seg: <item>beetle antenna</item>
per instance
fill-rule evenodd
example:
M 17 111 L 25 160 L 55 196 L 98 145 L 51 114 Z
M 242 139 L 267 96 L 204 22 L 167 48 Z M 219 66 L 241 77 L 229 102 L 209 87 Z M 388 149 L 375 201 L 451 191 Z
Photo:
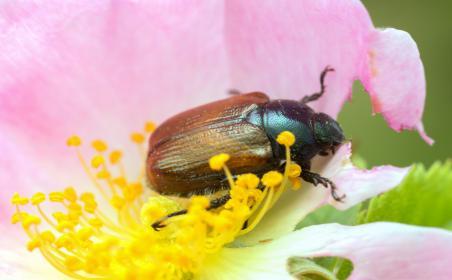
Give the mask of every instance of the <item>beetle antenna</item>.
M 301 103 L 304 104 L 314 101 L 320 98 L 325 92 L 326 87 L 325 82 L 325 78 L 328 72 L 334 72 L 335 70 L 336 69 L 329 67 L 331 66 L 326 66 L 324 70 L 321 72 L 320 79 L 320 92 L 315 93 L 311 95 L 306 96 L 302 98 Z

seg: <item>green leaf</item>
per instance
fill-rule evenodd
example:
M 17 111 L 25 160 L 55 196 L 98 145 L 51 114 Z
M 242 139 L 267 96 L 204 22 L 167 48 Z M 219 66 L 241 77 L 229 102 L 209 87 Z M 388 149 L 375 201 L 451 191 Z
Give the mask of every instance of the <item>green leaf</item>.
M 351 158 L 352 162 L 355 166 L 359 168 L 364 169 L 368 168 L 368 166 L 367 162 L 363 157 L 358 154 L 353 154 Z
M 371 199 L 367 209 L 360 213 L 358 220 L 359 224 L 381 221 L 389 221 L 415 225 L 437 227 L 452 230 L 452 160 L 443 164 L 436 163 L 427 171 L 421 164 L 415 165 L 408 175 L 400 185 L 390 191 Z
M 293 257 L 288 260 L 288 264 L 291 274 L 298 279 L 307 280 L 337 280 L 337 277 L 329 270 L 318 264 L 310 259 L 304 258 Z
M 310 214 L 298 224 L 297 229 L 313 225 L 328 223 L 338 223 L 346 225 L 352 225 L 382 221 L 389 221 L 424 226 L 439 227 L 452 230 L 452 160 L 443 164 L 437 163 L 427 170 L 421 164 L 415 165 L 401 184 L 390 191 L 345 211 L 340 211 L 329 205 L 319 209 Z M 350 260 L 334 257 L 309 259 L 317 265 L 329 271 L 339 279 L 346 279 L 354 268 Z M 300 279 L 311 280 L 330 279 L 318 274 L 303 273 L 298 275 Z M 304 263 L 300 266 L 302 267 L 308 263 Z M 364 161 L 360 161 L 364 166 Z
M 292 275 L 294 275 L 297 279 L 308 280 L 343 280 L 347 278 L 350 274 L 353 269 L 352 263 L 347 259 L 336 257 L 325 257 L 311 258 L 291 257 L 288 262 L 289 269 Z
M 357 205 L 348 209 L 344 211 L 338 210 L 330 205 L 326 205 L 309 214 L 297 225 L 296 229 L 298 229 L 309 226 L 322 224 L 329 223 L 337 223 L 345 225 L 354 225 L 361 207 L 360 205 Z

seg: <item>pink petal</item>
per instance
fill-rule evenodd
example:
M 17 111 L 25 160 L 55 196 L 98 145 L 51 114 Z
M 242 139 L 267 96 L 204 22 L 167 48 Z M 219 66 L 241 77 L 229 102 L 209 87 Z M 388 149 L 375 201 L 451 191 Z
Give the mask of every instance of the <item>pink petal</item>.
M 339 191 L 345 194 L 346 196 L 343 202 L 337 202 L 330 196 L 327 202 L 337 208 L 344 210 L 357 204 L 365 200 L 387 191 L 400 184 L 405 176 L 409 173 L 410 167 L 402 168 L 387 165 L 374 167 L 370 170 L 362 169 L 355 167 L 350 160 L 351 152 L 351 145 L 349 144 L 342 148 L 340 152 L 344 152 L 343 156 L 343 160 L 340 165 L 338 172 L 334 174 L 333 168 L 338 168 L 332 166 L 338 162 L 334 162 L 327 164 L 331 169 L 325 172 L 325 174 L 331 174 L 330 177 L 338 187 Z
M 328 94 L 313 106 L 335 116 L 350 94 L 351 84 L 356 77 L 373 80 L 364 74 L 369 72 L 369 50 L 375 43 L 375 31 L 366 10 L 359 1 L 308 0 L 283 2 L 237 1 L 217 2 L 193 0 L 184 2 L 66 1 L 46 1 L 38 5 L 33 2 L 1 3 L 0 8 L 0 129 L 7 144 L 1 147 L 3 162 L 0 166 L 1 178 L 7 192 L 30 188 L 41 189 L 49 183 L 77 182 L 80 173 L 78 167 L 68 155 L 64 142 L 67 136 L 78 132 L 86 141 L 99 137 L 105 138 L 120 146 L 127 141 L 130 130 L 139 130 L 146 119 L 159 120 L 191 106 L 224 96 L 228 88 L 268 91 L 273 97 L 299 98 L 319 89 L 318 78 L 321 70 L 328 64 L 337 69 L 327 77 Z M 414 112 L 422 112 L 423 100 L 418 98 L 423 92 L 412 90 L 416 102 L 404 109 Z M 46 183 L 43 187 L 37 179 L 32 186 L 19 177 L 30 178 L 41 176 Z M 402 122 L 402 127 L 411 117 L 411 113 Z M 377 48 L 375 57 L 381 60 Z M 391 76 L 391 67 L 385 75 Z M 72 179 L 59 181 L 60 177 Z
M 292 279 L 287 271 L 287 259 L 294 256 L 305 257 L 337 256 L 349 259 L 353 262 L 354 269 L 349 279 L 452 279 L 452 268 L 450 264 L 452 260 L 452 232 L 440 229 L 428 228 L 392 223 L 373 223 L 359 226 L 344 226 L 336 224 L 328 224 L 308 227 L 290 234 L 272 242 L 253 247 L 224 249 L 220 256 L 218 256 L 216 265 L 222 266 L 227 272 L 228 278 L 217 277 L 212 279 L 267 279 Z M 244 260 L 239 262 L 235 260 Z
M 126 137 L 130 131 L 140 129 L 147 119 L 160 120 L 185 108 L 225 95 L 226 83 L 225 53 L 221 34 L 223 11 L 221 3 L 195 1 L 168 4 L 160 2 L 140 3 L 97 1 L 79 1 L 69 2 L 51 1 L 38 5 L 31 3 L 15 4 L 3 4 L 0 8 L 2 37 L 0 37 L 0 93 L 2 97 L 0 105 L 0 124 L 12 127 L 40 146 L 50 141 L 64 141 L 65 137 L 75 132 L 93 137 Z
M 360 1 L 338 0 L 306 0 L 304 1 L 282 1 L 277 3 L 270 1 L 227 1 L 226 36 L 228 44 L 231 82 L 233 87 L 245 91 L 259 90 L 269 93 L 272 97 L 300 99 L 304 96 L 319 91 L 319 77 L 322 70 L 329 65 L 337 70 L 326 78 L 327 94 L 318 101 L 313 103 L 313 107 L 336 117 L 345 101 L 351 98 L 351 89 L 354 80 L 360 79 L 371 94 L 374 112 L 382 112 L 391 127 L 397 131 L 404 129 L 417 129 L 428 143 L 432 141 L 423 131 L 421 120 L 425 97 L 425 81 L 423 68 L 416 45 L 407 33 L 393 29 L 378 32 L 373 26 L 367 11 Z
M 433 144 L 433 140 L 425 134 L 421 120 L 425 98 L 425 83 L 424 70 L 416 44 L 408 33 L 396 29 L 388 28 L 389 29 L 377 30 L 372 34 L 371 43 L 369 50 L 369 61 L 366 69 L 363 73 L 361 77 L 366 89 L 370 93 L 372 100 L 374 113 L 382 113 L 392 129 L 398 131 L 405 129 L 417 129 L 424 140 L 429 144 Z
M 331 196 L 330 191 L 324 188 L 320 185 L 316 187 L 303 181 L 302 189 L 298 191 L 287 190 L 280 199 L 253 231 L 241 237 L 237 242 L 247 244 L 253 244 L 260 241 L 270 239 L 274 239 L 284 235 L 294 230 L 295 226 L 308 214 L 320 207 L 328 203 L 342 210 L 344 210 L 378 194 L 386 191 L 398 185 L 403 179 L 408 172 L 409 168 L 399 168 L 391 166 L 382 166 L 376 167 L 370 170 L 363 170 L 354 166 L 350 160 L 351 152 L 351 143 L 346 143 L 331 157 L 318 157 L 314 159 L 312 170 L 333 181 L 337 185 L 339 195 L 345 194 L 344 202 L 337 202 Z
M 90 1 L 47 1 L 37 4 L 33 2 L 7 3 L 0 4 L 0 108 L 1 153 L 0 178 L 5 193 L 0 202 L 2 206 L 13 192 L 29 189 L 28 193 L 46 188 L 58 188 L 70 183 L 76 185 L 80 177 L 84 177 L 72 154 L 65 146 L 66 137 L 75 133 L 80 135 L 87 143 L 96 138 L 104 138 L 115 147 L 124 148 L 132 131 L 140 131 L 147 119 L 158 121 L 185 108 L 226 95 L 226 59 L 222 33 L 223 25 L 223 6 L 221 2 L 201 1 L 168 2 Z
M 321 71 L 327 64 L 337 68 L 327 78 L 328 94 L 313 106 L 335 116 L 350 94 L 352 81 L 360 76 L 368 84 L 369 53 L 375 42 L 375 31 L 365 8 L 359 1 L 312 0 L 280 2 L 244 1 L 211 2 L 194 0 L 174 3 L 156 2 L 48 1 L 39 5 L 32 3 L 3 3 L 0 7 L 0 74 L 0 125 L 7 127 L 38 147 L 56 147 L 66 136 L 75 132 L 93 137 L 106 137 L 116 140 L 139 128 L 146 118 L 159 120 L 191 106 L 224 96 L 227 88 L 238 88 L 244 91 L 263 90 L 275 97 L 300 98 L 319 89 L 318 78 Z M 418 119 L 422 110 L 424 93 L 422 89 L 406 91 L 399 87 L 397 92 L 411 94 L 416 101 L 408 109 L 399 110 L 404 117 L 398 126 L 413 127 L 414 123 L 407 123 L 415 111 Z M 387 54 L 376 48 L 375 55 L 379 62 Z M 385 68 L 387 77 L 394 76 L 391 70 Z M 420 62 L 417 58 L 415 73 L 419 72 Z M 420 122 L 415 122 L 417 128 L 422 129 Z
M 0 240 L 0 275 L 2 280 L 13 280 L 34 279 L 38 280 L 55 279 L 68 279 L 65 275 L 61 273 L 44 260 L 42 256 L 38 251 L 31 253 L 27 251 L 25 243 L 25 235 L 23 232 L 19 232 L 10 228 L 2 227 L 0 224 L 0 229 L 3 236 Z M 18 236 L 23 236 L 23 240 L 19 240 Z
M 338 114 L 342 105 L 351 96 L 351 85 L 357 77 L 358 70 L 364 62 L 363 58 L 366 54 L 367 46 L 366 36 L 373 27 L 367 11 L 359 1 L 304 0 L 306 1 L 236 1 L 229 5 L 230 17 L 226 17 L 229 29 L 226 29 L 231 64 L 230 69 L 232 85 L 243 91 L 261 90 L 273 97 L 300 99 L 304 96 L 320 90 L 319 78 L 321 72 L 328 64 L 337 70 L 327 75 L 327 94 L 317 102 L 312 103 L 313 107 L 334 116 Z

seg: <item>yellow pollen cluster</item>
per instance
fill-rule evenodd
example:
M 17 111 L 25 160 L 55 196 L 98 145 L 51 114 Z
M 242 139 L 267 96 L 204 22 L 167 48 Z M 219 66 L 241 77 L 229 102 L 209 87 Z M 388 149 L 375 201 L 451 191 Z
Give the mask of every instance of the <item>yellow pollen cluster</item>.
M 109 150 L 107 143 L 101 140 L 91 141 L 91 146 L 95 152 L 90 161 L 85 160 L 80 149 L 82 141 L 78 136 L 71 136 L 66 144 L 74 149 L 83 168 L 101 196 L 108 203 L 109 207 L 102 206 L 106 203 L 97 200 L 93 192 L 78 193 L 74 187 L 68 187 L 63 190 L 46 194 L 38 192 L 29 198 L 14 194 L 11 200 L 17 211 L 12 218 L 12 224 L 20 223 L 29 238 L 27 250 L 39 250 L 43 257 L 58 270 L 75 279 L 192 279 L 200 268 L 205 258 L 215 253 L 239 236 L 251 231 L 274 204 L 288 185 L 299 186 L 300 167 L 290 161 L 290 141 L 281 141 L 286 147 L 287 163 L 283 174 L 271 170 L 260 179 L 255 174 L 245 174 L 233 177 L 227 165 L 230 155 L 222 154 L 212 157 L 209 163 L 213 170 L 223 170 L 230 184 L 230 198 L 224 207 L 209 211 L 210 199 L 202 196 L 191 197 L 186 214 L 171 217 L 164 222 L 165 226 L 159 232 L 152 229 L 151 224 L 167 215 L 183 209 L 177 202 L 163 196 L 150 196 L 143 187 L 144 177 L 144 165 L 137 179 L 128 178 L 122 165 L 122 150 Z M 152 132 L 156 127 L 151 123 L 147 123 L 143 133 L 132 133 L 131 140 L 137 144 L 144 160 L 145 156 L 143 144 L 146 139 L 146 133 Z M 286 138 L 295 137 L 289 132 L 284 132 Z
M 209 161 L 209 165 L 212 170 L 216 170 L 217 171 L 222 169 L 227 161 L 231 158 L 230 157 L 228 154 L 223 153 L 213 156 Z

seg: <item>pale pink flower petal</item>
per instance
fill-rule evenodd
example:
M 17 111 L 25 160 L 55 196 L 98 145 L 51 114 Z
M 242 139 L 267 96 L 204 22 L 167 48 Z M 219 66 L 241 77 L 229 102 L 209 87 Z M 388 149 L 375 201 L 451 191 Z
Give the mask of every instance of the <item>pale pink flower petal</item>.
M 376 167 L 370 170 L 360 169 L 354 166 L 350 160 L 351 152 L 351 143 L 346 143 L 331 157 L 318 157 L 314 160 L 312 170 L 332 180 L 337 186 L 339 195 L 345 194 L 344 202 L 337 202 L 331 196 L 330 191 L 319 185 L 317 187 L 303 181 L 302 184 L 302 189 L 297 191 L 287 190 L 280 199 L 266 215 L 258 226 L 251 232 L 239 238 L 238 244 L 253 244 L 263 240 L 274 239 L 284 235 L 294 230 L 295 226 L 308 214 L 318 208 L 328 203 L 340 209 L 344 210 L 378 194 L 386 191 L 398 185 L 403 179 L 408 172 L 410 168 L 401 168 L 390 166 L 382 166 Z
M 314 0 L 279 2 L 245 1 L 210 2 L 194 0 L 169 4 L 165 2 L 47 1 L 38 5 L 33 3 L 2 3 L 0 7 L 0 74 L 0 129 L 6 126 L 38 147 L 52 146 L 71 133 L 116 139 L 139 127 L 145 119 L 159 120 L 194 105 L 225 96 L 227 88 L 237 88 L 244 91 L 263 90 L 275 98 L 282 97 L 300 98 L 319 89 L 318 75 L 327 64 L 337 69 L 327 77 L 328 94 L 313 106 L 335 116 L 350 95 L 353 79 L 360 78 L 368 84 L 372 81 L 364 73 L 370 73 L 369 53 L 372 49 L 377 61 L 385 61 L 386 52 L 375 47 L 375 31 L 366 10 L 359 1 L 318 1 Z M 406 109 L 410 113 L 393 127 L 421 127 L 419 120 L 413 122 L 411 116 L 420 118 L 425 93 L 422 86 L 415 86 L 410 90 L 400 86 L 393 92 L 408 94 L 417 101 L 400 111 L 400 117 Z M 415 83 L 422 83 L 420 60 L 410 55 L 404 64 L 412 63 L 416 68 L 407 67 L 404 71 L 415 71 Z M 385 77 L 393 76 L 392 69 L 384 65 Z M 391 88 L 386 88 L 382 94 L 386 96 Z M 396 38 L 389 42 L 394 45 L 399 42 Z M 392 61 L 395 53 L 389 53 Z
M 27 251 L 25 243 L 26 238 L 22 231 L 0 225 L 0 230 L 2 233 L 2 237 L 0 240 L 0 278 L 3 280 L 20 280 L 29 279 L 38 280 L 59 279 L 63 280 L 68 278 L 45 261 L 40 253 L 36 252 L 31 253 Z M 18 238 L 18 236 L 22 236 L 24 238 Z
M 329 73 L 326 80 L 327 92 L 319 101 L 309 104 L 317 109 L 335 117 L 339 112 L 343 103 L 351 96 L 351 85 L 356 78 L 359 70 L 364 64 L 367 50 L 367 36 L 373 28 L 369 15 L 360 1 L 338 0 L 307 0 L 303 1 L 235 1 L 231 5 L 231 17 L 226 34 L 228 40 L 231 65 L 230 70 L 232 85 L 243 91 L 261 90 L 273 97 L 299 99 L 320 90 L 319 76 L 322 70 L 328 65 L 335 68 L 335 72 Z
M 68 154 L 64 146 L 64 138 L 75 132 L 89 138 L 102 137 L 120 144 L 126 141 L 129 131 L 139 129 L 144 119 L 153 118 L 157 120 L 190 106 L 223 96 L 227 88 L 237 88 L 241 90 L 264 90 L 274 97 L 287 97 L 298 98 L 318 90 L 318 76 L 327 64 L 337 69 L 327 77 L 328 94 L 313 106 L 335 116 L 349 96 L 352 82 L 371 67 L 368 62 L 370 45 L 374 44 L 372 35 L 375 31 L 366 10 L 359 1 L 306 1 L 283 2 L 239 1 L 218 2 L 198 1 L 175 3 L 152 2 L 147 3 L 87 1 L 8 4 L 0 5 L 0 47 L 0 95 L 0 127 L 8 144 L 2 147 L 5 165 L 13 166 L 0 169 L 13 171 L 0 176 L 15 191 L 28 187 L 38 190 L 52 185 L 40 185 L 40 179 L 30 185 L 18 177 L 33 178 L 39 174 L 47 182 L 78 182 L 58 180 L 62 173 L 80 174 L 73 163 L 67 164 Z M 302 196 L 309 201 L 303 210 L 316 208 L 324 202 L 327 192 L 315 191 L 322 199 L 311 199 L 310 195 Z M 422 107 L 423 101 L 418 91 L 412 90 L 417 101 L 413 106 Z M 296 210 L 290 216 L 301 218 Z M 375 57 L 379 59 L 377 47 Z
M 181 2 L 46 1 L 38 5 L 32 2 L 2 3 L 0 7 L 0 129 L 22 147 L 26 147 L 30 160 L 58 162 L 61 167 L 65 160 L 63 140 L 70 134 L 79 133 L 83 137 L 103 137 L 118 144 L 125 142 L 130 131 L 139 129 L 146 119 L 160 120 L 188 107 L 225 96 L 227 88 L 237 88 L 244 91 L 263 90 L 275 98 L 280 97 L 300 98 L 319 89 L 318 75 L 327 64 L 337 69 L 327 77 L 328 94 L 313 106 L 335 116 L 349 96 L 353 80 L 368 72 L 369 44 L 374 44 L 375 30 L 365 9 L 359 1 L 315 1 L 311 0 L 282 2 L 242 1 L 211 2 L 194 0 Z M 408 110 L 422 110 L 424 92 L 410 90 L 416 101 Z M 379 55 L 376 47 L 377 62 L 384 58 L 385 52 Z M 387 77 L 392 76 L 390 69 L 385 69 Z
M 223 38 L 223 6 L 221 2 L 201 1 L 169 2 L 90 1 L 72 1 L 14 2 L 1 2 L 0 7 L 0 106 L 1 155 L 0 176 L 3 187 L 1 201 L 2 206 L 13 192 L 29 189 L 28 193 L 49 188 L 55 189 L 70 183 L 78 187 L 79 177 L 84 178 L 79 165 L 65 145 L 66 138 L 76 132 L 88 143 L 95 138 L 104 138 L 114 147 L 124 148 L 132 131 L 140 131 L 147 119 L 158 121 L 188 107 L 225 96 L 227 87 L 226 55 Z M 140 160 L 130 167 L 139 166 Z M 43 184 L 39 177 L 50 184 Z M 137 150 L 133 146 L 129 151 Z
M 425 95 L 425 82 L 424 71 L 417 45 L 408 33 L 396 29 L 388 28 L 389 29 L 378 30 L 373 33 L 371 37 L 371 44 L 369 50 L 369 61 L 367 67 L 367 71 L 363 72 L 361 78 L 366 89 L 371 94 L 374 113 L 382 113 L 391 128 L 397 131 L 404 129 L 417 129 L 424 140 L 429 144 L 433 144 L 433 140 L 425 134 L 421 120 L 424 105 Z
M 347 143 L 340 152 L 345 152 L 343 160 L 340 165 L 342 165 L 335 175 L 333 170 L 325 170 L 325 177 L 329 172 L 340 192 L 346 194 L 346 197 L 343 202 L 337 202 L 330 196 L 328 199 L 328 203 L 339 209 L 344 210 L 357 204 L 365 200 L 387 191 L 400 184 L 405 176 L 409 173 L 410 167 L 401 168 L 388 165 L 380 166 L 375 167 L 369 170 L 355 167 L 350 160 L 351 152 L 351 145 Z
M 353 262 L 354 269 L 349 279 L 369 279 L 411 279 L 415 280 L 434 279 L 452 279 L 452 267 L 450 263 L 452 256 L 452 233 L 446 230 L 391 223 L 372 223 L 358 226 L 344 226 L 336 224 L 327 224 L 308 227 L 290 234 L 274 241 L 252 247 L 236 248 L 226 248 L 215 258 L 209 259 L 203 270 L 199 279 L 208 279 L 212 280 L 229 279 L 292 279 L 287 270 L 287 260 L 291 257 L 310 257 L 337 256 L 349 259 Z M 224 272 L 215 274 L 214 266 L 220 266 Z
M 306 0 L 304 1 L 281 1 L 276 4 L 272 1 L 229 1 L 227 6 L 226 27 L 226 36 L 228 43 L 231 82 L 234 87 L 244 91 L 260 90 L 268 93 L 273 97 L 300 99 L 304 96 L 319 91 L 319 74 L 328 65 L 336 69 L 335 73 L 330 73 L 326 78 L 327 94 L 318 101 L 313 103 L 313 107 L 336 117 L 346 100 L 350 99 L 353 81 L 358 79 L 362 81 L 371 94 L 374 112 L 382 112 L 391 127 L 397 131 L 404 129 L 417 129 L 428 143 L 432 141 L 423 131 L 421 120 L 425 97 L 425 80 L 423 68 L 416 45 L 407 33 L 393 29 L 379 31 L 375 29 L 365 8 L 360 1 L 340 0 Z

